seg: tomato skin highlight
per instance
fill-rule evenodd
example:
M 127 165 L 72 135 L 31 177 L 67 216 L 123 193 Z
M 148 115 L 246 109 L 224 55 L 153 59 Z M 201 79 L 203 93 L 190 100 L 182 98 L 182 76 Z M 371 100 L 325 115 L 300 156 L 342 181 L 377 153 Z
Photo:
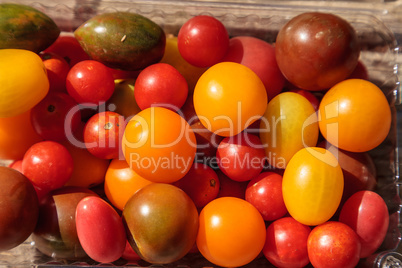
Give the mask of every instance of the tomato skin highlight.
M 298 221 L 306 225 L 319 225 L 329 220 L 334 214 L 338 208 L 343 194 L 344 182 L 342 170 L 337 160 L 334 155 L 324 148 L 311 147 L 302 149 L 293 156 L 285 170 L 283 177 L 282 188 L 284 201 L 290 215 Z

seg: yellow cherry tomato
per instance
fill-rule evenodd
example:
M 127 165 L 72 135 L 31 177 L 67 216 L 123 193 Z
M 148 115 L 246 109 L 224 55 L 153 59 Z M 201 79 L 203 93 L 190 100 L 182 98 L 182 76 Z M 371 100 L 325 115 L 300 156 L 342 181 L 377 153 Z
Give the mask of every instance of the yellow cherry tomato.
M 382 143 L 388 135 L 390 128 L 392 119 L 390 106 L 383 92 L 374 83 L 361 79 L 349 79 L 341 82 L 332 87 L 324 96 L 319 107 L 319 127 L 322 134 L 327 141 L 337 147 L 348 151 L 357 152 L 364 152 L 373 149 Z
M 283 198 L 286 206 L 291 216 L 301 223 L 307 225 L 318 225 L 327 221 L 334 215 L 340 203 L 343 192 L 344 182 L 342 170 L 335 156 L 330 152 L 324 148 L 312 147 L 300 149 L 290 160 L 284 172 L 282 184 Z
M 29 110 L 45 97 L 49 89 L 49 83 L 45 67 L 41 58 L 33 52 L 21 49 L 0 49 L 0 117 L 12 117 L 23 113 Z
M 261 80 L 252 70 L 245 66 L 234 62 L 221 62 L 211 67 L 201 76 L 196 85 L 194 92 L 193 99 L 195 111 L 201 122 L 207 129 L 221 136 L 234 136 L 242 131 L 263 115 L 267 105 L 267 96 L 265 88 Z
M 125 205 L 132 195 L 140 189 L 147 185 L 153 183 L 150 181 L 145 179 L 140 176 L 130 168 L 127 162 L 123 159 L 113 159 L 110 164 L 108 168 L 105 176 L 105 180 L 104 187 L 105 193 L 108 199 L 114 206 L 122 211 Z
M 296 152 L 305 147 L 315 146 L 317 142 L 319 131 L 316 113 L 311 103 L 304 97 L 299 94 L 291 92 L 285 92 L 279 94 L 270 101 L 264 114 L 260 122 L 260 137 L 262 142 L 265 147 L 266 156 L 269 164 L 277 168 L 284 169 L 291 158 Z
M 168 109 L 160 107 L 150 107 L 133 116 L 126 126 L 122 141 L 122 145 L 123 153 L 127 162 L 132 169 L 142 177 L 153 182 L 171 183 L 180 179 L 188 172 L 194 160 L 197 146 L 196 142 L 195 135 L 190 126 L 185 119 L 176 113 Z

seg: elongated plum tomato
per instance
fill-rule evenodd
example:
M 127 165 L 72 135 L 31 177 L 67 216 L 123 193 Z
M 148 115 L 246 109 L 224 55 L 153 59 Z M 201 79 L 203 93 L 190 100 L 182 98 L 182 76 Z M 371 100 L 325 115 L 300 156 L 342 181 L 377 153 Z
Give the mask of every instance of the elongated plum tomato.
M 27 50 L 19 49 L 0 49 L 0 59 L 0 117 L 10 117 L 19 115 L 29 110 L 45 97 L 49 90 L 49 81 L 47 76 L 46 69 L 41 58 L 35 53 Z
M 135 193 L 129 200 L 123 210 L 123 219 L 126 229 L 128 240 L 130 244 L 137 254 L 144 260 L 151 263 L 160 264 L 165 264 L 178 260 L 188 253 L 195 244 L 198 228 L 199 219 L 197 210 L 193 202 L 187 194 L 179 188 L 170 184 L 160 183 L 153 183 L 144 187 Z
M 228 267 L 236 267 L 248 264 L 260 254 L 264 246 L 266 237 L 266 230 L 265 223 L 261 215 L 255 207 L 248 202 L 242 199 L 234 197 L 222 197 L 214 200 L 207 204 L 202 210 L 199 217 L 200 223 L 197 239 L 197 246 L 201 254 L 209 261 L 219 266 Z
M 99 262 L 114 262 L 122 256 L 126 246 L 126 235 L 123 223 L 118 213 L 105 201 L 99 197 L 95 196 L 91 196 L 83 199 L 78 203 L 76 210 L 76 221 L 77 235 L 84 250 L 88 255 L 92 259 Z
M 294 154 L 304 147 L 316 146 L 318 138 L 319 130 L 316 113 L 311 103 L 304 97 L 299 94 L 292 92 L 284 92 L 279 94 L 267 104 L 267 108 L 260 122 L 260 137 L 265 149 L 265 154 L 270 165 L 280 169 L 284 169 Z
M 344 183 L 342 170 L 335 156 L 327 150 L 323 148 L 313 147 L 304 148 L 299 151 L 292 157 L 287 166 L 283 175 L 282 188 L 284 201 L 290 215 L 302 224 L 309 225 L 319 225 L 330 219 L 336 211 L 340 203 L 342 196 Z
M 275 45 L 275 50 L 277 62 L 280 69 L 284 75 L 291 83 L 300 88 L 308 90 L 324 90 L 347 78 L 353 71 L 357 65 L 360 53 L 359 45 L 357 35 L 350 23 L 338 16 L 333 14 L 316 12 L 306 12 L 294 17 L 286 24 L 281 29 L 278 34 Z
M 211 67 L 201 76 L 196 85 L 194 92 L 193 99 L 195 111 L 201 122 L 207 129 L 221 136 L 234 136 L 242 131 L 263 115 L 268 102 L 267 95 L 264 85 L 261 80 L 252 70 L 245 66 L 238 63 L 230 62 L 221 62 Z
M 144 110 L 137 114 L 127 123 L 122 140 L 123 153 L 127 162 L 132 169 L 142 177 L 153 182 L 159 182 L 170 183 L 178 180 L 186 174 L 192 165 L 196 151 L 196 139 L 193 131 L 185 119 L 178 114 L 168 109 L 160 107 L 152 107 Z
M 361 243 L 361 249 L 360 258 L 365 258 L 371 255 L 379 248 L 385 237 L 389 226 L 389 212 L 386 203 L 380 195 L 372 191 L 364 190 L 366 191 L 360 191 L 352 195 L 343 206 L 340 214 L 339 221 L 344 223 L 351 227 L 357 234 Z
M 321 133 L 328 142 L 339 148 L 353 152 L 364 152 L 373 149 L 382 143 L 386 138 L 389 132 L 392 118 L 389 104 L 383 92 L 374 83 L 361 79 L 349 79 L 341 82 L 332 87 L 324 96 L 321 101 L 318 112 L 320 117 L 319 126 Z

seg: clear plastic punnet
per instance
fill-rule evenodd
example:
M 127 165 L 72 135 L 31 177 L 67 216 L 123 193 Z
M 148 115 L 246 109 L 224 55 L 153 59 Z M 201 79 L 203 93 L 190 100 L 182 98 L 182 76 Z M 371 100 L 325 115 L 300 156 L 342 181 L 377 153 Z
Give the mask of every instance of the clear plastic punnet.
M 254 36 L 273 44 L 281 27 L 294 16 L 309 11 L 318 11 L 336 14 L 347 20 L 356 30 L 361 49 L 360 60 L 366 66 L 370 80 L 383 91 L 390 105 L 393 114 L 391 129 L 385 141 L 380 146 L 368 152 L 374 161 L 377 173 L 377 184 L 375 191 L 381 195 L 387 204 L 390 218 L 388 231 L 385 240 L 377 251 L 371 256 L 359 262 L 358 267 L 402 267 L 401 225 L 400 172 L 401 162 L 402 101 L 400 84 L 402 59 L 399 51 L 402 47 L 402 1 L 379 1 L 263 1 L 259 0 L 191 1 L 133 0 L 122 1 L 104 0 L 32 0 L 0 0 L 0 3 L 16 3 L 29 5 L 49 15 L 61 29 L 63 35 L 72 35 L 75 29 L 97 14 L 119 11 L 126 11 L 140 14 L 152 20 L 163 28 L 166 34 L 177 35 L 182 25 L 190 18 L 197 15 L 210 15 L 220 20 L 226 27 L 230 37 L 243 35 Z M 176 262 L 163 265 L 150 264 L 143 261 L 131 262 L 123 259 L 107 264 L 101 264 L 87 258 L 77 260 L 59 259 L 46 256 L 37 250 L 32 238 L 15 248 L 0 253 L 0 267 L 76 267 L 105 266 L 148 267 L 187 267 L 192 268 L 219 267 L 209 262 L 198 253 L 188 255 Z M 273 267 L 265 257 L 261 256 L 244 267 Z

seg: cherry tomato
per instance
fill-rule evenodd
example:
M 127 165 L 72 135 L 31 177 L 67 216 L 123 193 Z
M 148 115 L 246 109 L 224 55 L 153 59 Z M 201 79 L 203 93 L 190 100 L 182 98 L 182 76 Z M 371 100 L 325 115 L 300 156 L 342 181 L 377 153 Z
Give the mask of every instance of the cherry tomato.
M 216 155 L 219 168 L 230 178 L 236 181 L 248 181 L 259 175 L 263 168 L 266 159 L 264 149 L 260 140 L 257 136 L 243 132 L 241 132 L 235 136 L 224 138 L 219 144 Z
M 299 94 L 303 96 L 308 100 L 309 100 L 313 107 L 315 111 L 317 111 L 319 107 L 320 101 L 311 91 L 309 91 L 301 89 L 293 89 L 289 91 L 292 92 L 294 92 Z
M 188 93 L 188 87 L 186 79 L 180 74 L 180 72 L 171 65 L 164 63 L 157 63 L 144 68 L 136 79 L 134 93 L 137 104 L 143 110 L 152 106 L 160 106 L 176 111 L 182 107 L 186 100 Z
M 201 254 L 208 260 L 216 265 L 226 267 L 236 267 L 248 264 L 258 256 L 262 250 L 264 246 L 266 235 L 266 230 L 265 223 L 261 215 L 256 208 L 245 200 L 233 197 L 222 197 L 212 201 L 205 206 L 202 210 L 199 217 L 199 229 L 197 239 L 197 246 Z
M 264 221 L 271 221 L 276 220 L 284 216 L 287 212 L 286 206 L 283 200 L 282 189 L 282 176 L 276 173 L 272 172 L 264 172 L 252 179 L 248 184 L 245 194 L 245 200 L 249 202 L 257 208 L 263 217 Z
M 277 64 L 275 56 L 275 50 L 274 46 L 263 40 L 255 37 L 247 36 L 237 36 L 230 39 L 228 51 L 222 61 L 228 61 L 240 63 L 248 67 L 256 73 L 262 81 L 267 92 L 268 100 L 270 100 L 281 92 L 285 84 L 285 79 Z
M 201 15 L 193 17 L 183 24 L 178 33 L 178 48 L 181 55 L 186 61 L 195 66 L 200 67 L 206 67 L 211 66 L 219 62 L 225 55 L 229 46 L 229 38 L 228 33 L 224 25 L 220 21 L 213 17 L 206 15 Z
M 66 133 L 74 132 L 77 130 L 81 121 L 81 114 L 79 110 L 78 111 L 70 114 L 70 110 L 74 108 L 79 104 L 69 95 L 65 93 L 56 91 L 50 91 L 42 101 L 32 108 L 31 113 L 31 123 L 37 133 L 45 140 L 61 141 L 66 139 L 68 134 Z
M 389 133 L 392 119 L 390 106 L 384 93 L 374 83 L 361 79 L 348 79 L 337 84 L 326 93 L 321 101 L 318 113 L 320 117 L 319 126 L 321 133 L 327 141 L 337 147 L 348 151 L 357 152 L 364 152 L 373 149 L 382 143 Z
M 383 242 L 387 232 L 389 224 L 389 212 L 386 203 L 380 195 L 372 191 L 359 191 L 351 196 L 345 203 L 342 208 L 339 218 L 339 221 L 344 223 L 351 227 L 357 234 L 361 243 L 361 249 L 360 258 L 366 258 L 375 252 Z
M 219 179 L 215 171 L 210 167 L 204 164 L 200 163 L 194 163 L 190 169 L 184 177 L 177 181 L 172 184 L 181 189 L 188 194 L 194 203 L 197 208 L 202 208 L 211 201 L 217 197 L 219 190 L 220 185 L 219 183 Z
M 126 235 L 124 226 L 121 218 L 117 212 L 105 201 L 99 197 L 95 196 L 90 196 L 82 199 L 78 204 L 76 210 L 76 221 L 77 235 L 84 250 L 88 255 L 89 257 L 98 262 L 104 262 L 106 263 L 116 261 L 122 256 L 126 246 Z
M 78 63 L 71 68 L 67 76 L 66 83 L 67 92 L 80 104 L 93 105 L 97 105 L 108 100 L 113 94 L 115 85 L 112 72 L 103 64 L 97 61 L 91 60 L 86 60 Z
M 42 140 L 42 139 L 37 133 L 32 126 L 30 116 L 31 110 L 13 117 L 0 118 L 0 160 L 18 160 L 22 159 L 26 151 L 34 144 Z
M 66 81 L 67 75 L 70 69 L 70 66 L 64 58 L 54 53 L 42 52 L 39 54 L 42 59 L 47 72 L 47 74 L 49 81 L 49 91 L 53 91 L 66 92 Z
M 216 171 L 217 174 L 220 182 L 220 187 L 219 192 L 217 198 L 222 197 L 236 197 L 241 199 L 245 199 L 245 194 L 247 186 L 249 182 L 250 181 L 235 181 L 231 179 L 218 168 Z
M 307 242 L 311 229 L 307 226 L 300 223 L 291 217 L 285 217 L 276 220 L 269 225 L 267 229 L 266 242 L 263 249 L 263 253 L 270 263 L 278 267 L 288 268 L 303 267 L 310 263 L 307 250 Z
M 367 68 L 362 61 L 358 61 L 357 65 L 353 72 L 352 72 L 348 78 L 350 79 L 355 78 L 360 79 L 369 80 L 369 76 Z
M 120 80 L 115 80 L 115 88 L 113 93 L 106 103 L 107 110 L 110 111 L 115 112 L 122 115 L 127 120 L 137 113 L 141 111 L 136 102 L 134 95 L 134 89 L 135 79 L 124 79 Z
M 126 242 L 126 246 L 124 251 L 122 255 L 122 258 L 129 261 L 137 261 L 141 260 L 141 258 L 134 250 L 131 246 L 127 240 Z
M 106 195 L 108 199 L 114 206 L 122 211 L 125 205 L 132 195 L 140 189 L 147 185 L 153 183 L 150 181 L 145 179 L 140 176 L 130 168 L 125 159 L 113 159 L 110 164 L 106 172 L 104 186 L 104 190 Z
M 341 267 L 346 268 L 355 268 L 359 261 L 361 246 L 358 236 L 349 226 L 343 223 L 334 221 L 329 221 L 314 228 L 310 233 L 307 243 L 308 255 L 311 263 L 314 267 L 321 268 L 337 268 Z
M 357 35 L 354 29 L 347 21 L 336 15 L 328 13 L 312 12 L 306 12 L 294 17 L 282 27 L 278 34 L 275 45 L 275 49 L 277 62 L 280 69 L 284 75 L 291 83 L 300 88 L 308 90 L 324 90 L 347 78 L 351 74 L 355 68 L 359 59 L 360 51 Z
M 85 52 L 82 48 L 79 43 L 74 36 L 70 35 L 60 35 L 52 45 L 47 48 L 44 52 L 47 53 L 54 53 L 62 57 L 69 63 L 70 67 L 74 66 L 77 63 L 84 60 L 89 60 L 90 58 Z
M 35 144 L 30 147 L 25 154 L 22 161 L 22 170 L 24 175 L 35 185 L 43 190 L 48 191 L 60 188 L 70 179 L 73 171 L 73 158 L 69 152 L 62 144 L 51 141 L 43 141 Z
M 124 155 L 127 162 L 132 169 L 142 177 L 153 182 L 161 182 L 170 183 L 178 180 L 186 174 L 192 165 L 196 151 L 196 141 L 194 133 L 188 123 L 178 114 L 168 109 L 160 107 L 152 107 L 142 111 L 134 116 L 127 124 L 123 137 L 122 146 Z
M 340 203 L 342 196 L 344 183 L 342 170 L 335 156 L 324 148 L 312 147 L 302 149 L 295 154 L 288 163 L 283 176 L 282 187 L 284 201 L 290 215 L 298 221 L 306 225 L 319 225 L 330 219 L 336 211 Z
M 210 68 L 200 77 L 195 88 L 193 98 L 195 111 L 203 125 L 209 130 L 219 135 L 227 137 L 236 135 L 246 128 L 263 115 L 267 105 L 267 96 L 265 88 L 261 80 L 252 70 L 245 66 L 238 63 L 230 62 L 223 62 L 215 65 Z
M 260 137 L 265 149 L 267 159 L 270 165 L 277 168 L 284 169 L 294 154 L 302 148 L 307 147 L 315 146 L 317 142 L 319 131 L 316 113 L 310 102 L 305 98 L 299 94 L 291 92 L 283 92 L 270 101 L 262 118 L 260 124 Z
M 87 122 L 84 128 L 84 139 L 85 145 L 88 151 L 95 156 L 100 158 L 107 159 L 112 159 L 117 158 L 122 155 L 121 152 L 121 140 L 123 136 L 125 126 L 125 122 L 124 117 L 119 114 L 114 112 L 107 111 L 98 113 L 91 117 Z

